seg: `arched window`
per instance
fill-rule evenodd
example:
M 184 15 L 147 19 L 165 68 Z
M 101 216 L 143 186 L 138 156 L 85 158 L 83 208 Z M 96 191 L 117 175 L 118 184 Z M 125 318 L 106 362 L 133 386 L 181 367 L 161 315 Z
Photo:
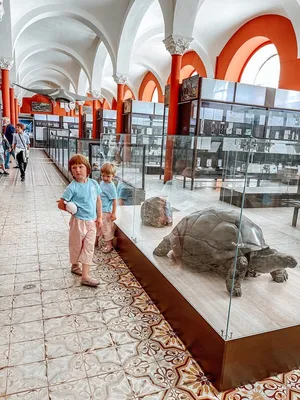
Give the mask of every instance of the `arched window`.
M 152 96 L 152 100 L 150 101 L 157 103 L 158 103 L 158 90 L 156 86 L 155 88 Z
M 276 48 L 273 44 L 269 44 L 262 47 L 254 53 L 247 63 L 245 67 L 241 77 L 240 82 L 254 85 L 271 87 L 278 88 L 279 79 L 280 75 L 280 62 L 278 53 Z

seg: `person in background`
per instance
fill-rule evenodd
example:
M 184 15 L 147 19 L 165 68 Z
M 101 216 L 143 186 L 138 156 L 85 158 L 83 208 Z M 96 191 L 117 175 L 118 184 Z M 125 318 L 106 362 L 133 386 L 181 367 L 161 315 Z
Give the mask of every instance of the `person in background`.
M 5 168 L 8 169 L 9 169 L 10 159 L 11 154 L 15 160 L 15 155 L 13 149 L 12 151 L 13 138 L 15 131 L 15 127 L 10 123 L 10 119 L 8 117 L 4 117 L 2 121 L 3 125 L 4 128 L 5 126 L 5 131 L 4 133 L 6 138 L 9 143 L 9 147 L 11 148 L 11 152 L 6 149 L 5 158 Z M 18 166 L 14 167 L 17 168 L 18 168 Z
M 100 237 L 104 238 L 105 245 L 101 252 L 105 253 L 109 253 L 113 250 L 113 246 L 112 242 L 114 237 L 114 229 L 115 231 L 114 221 L 116 220 L 117 198 L 117 193 L 115 184 L 113 183 L 113 179 L 116 173 L 116 166 L 112 163 L 104 163 L 101 168 L 101 177 L 102 179 L 100 183 L 102 205 L 103 221 L 102 227 L 97 232 L 97 236 L 96 243 L 97 245 Z
M 16 126 L 16 133 L 14 134 L 13 141 L 13 149 L 16 155 L 16 159 L 18 163 L 20 169 L 21 181 L 25 181 L 25 172 L 27 167 L 29 150 L 29 144 L 30 142 L 28 136 L 24 135 L 24 125 L 19 123 Z
M 0 167 L 3 171 L 4 172 L 0 172 L 0 174 L 9 175 L 9 173 L 5 170 L 5 149 L 7 149 L 6 151 L 10 151 L 11 150 L 10 145 L 5 136 L 1 133 L 0 134 Z
M 102 222 L 102 217 L 101 190 L 99 184 L 94 180 L 89 178 L 91 171 L 91 166 L 88 160 L 82 154 L 75 154 L 69 161 L 69 170 L 74 178 L 65 190 L 58 203 L 58 208 L 67 212 L 66 203 L 72 202 L 77 206 L 77 210 L 70 220 L 69 243 L 69 250 L 71 266 L 71 272 L 77 275 L 81 276 L 81 284 L 86 286 L 97 287 L 100 283 L 89 275 L 90 267 L 92 263 L 97 229 L 101 228 Z

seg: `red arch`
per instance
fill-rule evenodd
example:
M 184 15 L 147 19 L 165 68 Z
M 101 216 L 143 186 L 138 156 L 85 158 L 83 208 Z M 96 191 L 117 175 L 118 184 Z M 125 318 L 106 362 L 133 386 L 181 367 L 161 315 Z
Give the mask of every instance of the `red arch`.
M 299 63 L 297 59 L 297 41 L 293 27 L 289 19 L 278 15 L 265 15 L 256 18 L 243 25 L 232 37 L 225 46 L 217 59 L 216 71 L 215 75 L 217 79 L 224 79 L 234 81 L 238 81 L 241 73 L 251 54 L 260 47 L 268 42 L 273 43 L 277 48 L 280 60 L 281 68 L 279 87 L 289 89 L 294 89 L 298 90 L 300 87 L 300 81 L 298 77 Z
M 132 99 L 135 100 L 135 97 L 131 89 L 126 85 L 125 84 L 124 91 L 124 100 L 128 99 Z
M 109 104 L 105 98 L 103 101 L 103 106 L 102 107 L 103 109 L 107 109 L 110 110 L 111 109 L 109 105 Z
M 151 102 L 156 87 L 158 91 L 158 102 L 164 102 L 164 97 L 162 89 L 159 82 L 153 73 L 149 71 L 145 76 L 140 86 L 138 97 L 140 101 L 146 101 Z
M 113 98 L 112 101 L 112 105 L 111 109 L 113 110 L 117 110 L 117 102 L 115 98 Z
M 184 79 L 190 77 L 195 70 L 199 75 L 203 77 L 207 77 L 207 75 L 205 67 L 201 59 L 198 54 L 194 51 L 189 51 L 183 55 L 182 62 L 182 68 L 181 73 L 182 71 L 182 77 L 180 78 Z M 186 71 L 187 76 L 185 76 L 184 71 Z

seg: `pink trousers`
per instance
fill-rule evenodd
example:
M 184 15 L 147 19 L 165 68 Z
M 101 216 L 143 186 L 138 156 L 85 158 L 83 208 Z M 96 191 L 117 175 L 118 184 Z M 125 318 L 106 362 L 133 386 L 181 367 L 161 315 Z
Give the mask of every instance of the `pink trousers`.
M 102 216 L 102 227 L 99 229 L 97 229 L 97 236 L 101 237 L 105 240 L 103 241 L 108 241 L 113 240 L 114 237 L 115 225 L 113 221 L 111 221 L 111 213 L 103 213 Z
M 96 221 L 87 221 L 78 219 L 72 216 L 69 224 L 70 228 L 69 235 L 69 248 L 70 260 L 71 264 L 76 264 L 80 263 L 84 264 L 91 265 L 94 253 L 94 247 L 96 236 L 97 229 L 96 228 Z

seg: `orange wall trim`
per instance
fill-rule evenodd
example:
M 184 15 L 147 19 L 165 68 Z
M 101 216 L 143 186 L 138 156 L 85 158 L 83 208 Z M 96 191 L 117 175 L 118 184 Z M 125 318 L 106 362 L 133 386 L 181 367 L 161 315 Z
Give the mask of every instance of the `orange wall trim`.
M 297 45 L 296 36 L 292 25 L 289 19 L 278 15 L 263 15 L 252 20 L 244 25 L 232 36 L 223 49 L 217 59 L 216 72 L 215 79 L 223 79 L 233 81 L 238 81 L 245 66 L 249 59 L 250 55 L 262 46 L 270 42 L 276 46 L 279 55 L 281 67 L 279 86 L 281 88 L 299 90 L 300 84 L 299 73 L 295 72 L 300 69 L 300 60 L 297 60 Z
M 156 88 L 157 88 L 158 92 L 158 102 L 164 102 L 164 97 L 163 90 L 159 82 L 153 73 L 149 71 L 145 76 L 140 86 L 138 97 L 139 101 L 144 101 L 151 102 L 152 100 L 153 94 Z

